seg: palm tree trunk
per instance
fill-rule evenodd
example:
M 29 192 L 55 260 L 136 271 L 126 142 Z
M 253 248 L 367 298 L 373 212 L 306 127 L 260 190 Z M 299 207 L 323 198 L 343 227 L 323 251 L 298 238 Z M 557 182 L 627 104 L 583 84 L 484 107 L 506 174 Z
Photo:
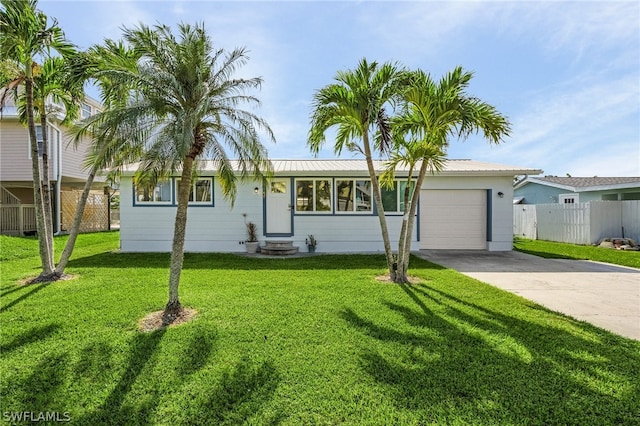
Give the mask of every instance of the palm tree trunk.
M 399 253 L 398 268 L 398 273 L 394 282 L 401 283 L 405 283 L 409 282 L 407 274 L 409 266 L 411 245 L 411 238 L 413 231 L 417 208 L 420 190 L 425 177 L 428 166 L 428 162 L 423 160 L 410 202 L 409 210 L 405 209 L 405 214 L 408 213 L 404 244 L 403 246 L 398 249 L 403 253 Z M 410 184 L 408 181 L 407 187 L 410 192 Z
M 83 215 L 87 200 L 98 168 L 94 165 L 91 169 L 88 176 L 80 199 L 78 203 L 73 222 L 70 230 L 69 237 L 61 256 L 60 260 L 55 268 L 55 272 L 58 277 L 62 276 L 72 253 L 79 233 Z
M 38 148 L 36 136 L 35 123 L 33 112 L 33 82 L 31 78 L 31 64 L 27 65 L 27 77 L 25 80 L 27 119 L 29 133 L 32 158 L 32 177 L 33 181 L 36 227 L 39 243 L 39 252 L 41 260 L 42 271 L 39 277 L 35 278 L 32 282 L 42 282 L 47 281 L 53 272 L 53 258 L 52 253 L 47 242 L 47 231 L 42 194 L 42 187 Z
M 386 258 L 391 280 L 395 281 L 396 272 L 394 266 L 394 261 L 385 214 L 381 196 L 380 187 L 372 159 L 368 135 L 366 131 L 363 134 L 363 142 L 368 170 L 371 178 L 372 189 L 382 234 Z
M 397 270 L 394 282 L 399 283 L 408 283 L 408 278 L 406 272 L 405 263 L 406 265 L 405 259 L 407 255 L 407 245 L 410 251 L 411 235 L 409 223 L 411 201 L 409 198 L 412 170 L 412 166 L 409 171 L 409 175 L 403 195 L 403 200 L 405 208 L 403 215 L 398 247 L 397 264 Z
M 40 111 L 40 117 L 42 133 L 42 176 L 43 206 L 45 222 L 48 230 L 46 237 L 51 257 L 54 258 L 55 254 L 53 244 L 53 225 L 52 216 L 51 193 L 51 185 L 49 173 L 48 148 L 49 142 L 48 138 L 47 115 L 45 110 L 44 101 L 43 102 L 42 111 Z
M 184 244 L 186 231 L 188 203 L 191 186 L 190 185 L 194 160 L 191 156 L 187 156 L 184 160 L 180 187 L 178 193 L 177 206 L 174 229 L 174 233 L 170 266 L 169 289 L 169 300 L 165 308 L 163 315 L 163 324 L 169 324 L 174 321 L 181 311 L 182 308 L 179 300 L 178 289 L 184 257 Z

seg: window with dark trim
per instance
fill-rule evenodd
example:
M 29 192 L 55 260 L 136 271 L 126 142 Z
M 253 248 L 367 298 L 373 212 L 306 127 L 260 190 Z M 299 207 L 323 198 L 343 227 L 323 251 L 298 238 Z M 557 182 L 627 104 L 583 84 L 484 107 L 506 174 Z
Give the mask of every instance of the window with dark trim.
M 332 182 L 329 178 L 313 179 L 298 179 L 295 181 L 296 189 L 296 213 L 331 213 L 332 209 Z
M 189 197 L 189 205 L 213 205 L 213 178 L 201 178 L 203 177 L 197 179 L 193 182 Z M 177 202 L 177 196 L 181 182 L 181 179 L 176 179 L 175 198 Z
M 372 212 L 373 199 L 372 198 L 372 188 L 370 180 L 344 179 L 336 180 L 336 212 L 344 213 L 349 212 Z
M 386 213 L 397 213 L 405 211 L 404 198 L 404 194 L 407 183 L 403 180 L 394 181 L 393 187 L 389 188 L 381 185 L 382 204 Z M 411 185 L 411 189 L 409 195 L 409 201 L 413 195 L 413 189 L 415 188 L 415 184 L 412 180 Z
M 159 182 L 155 186 L 147 185 L 134 185 L 135 204 L 139 205 L 143 205 L 147 204 L 151 205 L 156 204 L 171 204 L 173 201 L 171 180 L 164 180 Z

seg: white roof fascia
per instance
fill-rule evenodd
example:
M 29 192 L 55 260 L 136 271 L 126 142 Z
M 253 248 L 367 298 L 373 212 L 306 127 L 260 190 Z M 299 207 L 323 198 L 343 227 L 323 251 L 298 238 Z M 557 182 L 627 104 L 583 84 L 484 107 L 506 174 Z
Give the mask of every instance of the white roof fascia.
M 552 182 L 545 181 L 534 178 L 527 178 L 527 179 L 514 187 L 514 189 L 520 188 L 528 183 L 533 183 L 565 190 L 577 193 L 584 192 L 600 191 L 620 189 L 636 188 L 639 186 L 638 183 L 630 182 L 632 183 L 627 183 L 607 185 L 600 185 L 588 187 L 576 187 L 568 185 L 564 185 Z
M 522 182 L 522 184 L 518 187 L 526 185 L 526 183 L 532 183 L 539 184 L 545 186 L 555 187 L 556 188 L 574 192 L 577 192 L 575 187 L 567 185 L 564 185 L 556 183 L 544 181 L 534 178 L 528 178 L 526 181 Z

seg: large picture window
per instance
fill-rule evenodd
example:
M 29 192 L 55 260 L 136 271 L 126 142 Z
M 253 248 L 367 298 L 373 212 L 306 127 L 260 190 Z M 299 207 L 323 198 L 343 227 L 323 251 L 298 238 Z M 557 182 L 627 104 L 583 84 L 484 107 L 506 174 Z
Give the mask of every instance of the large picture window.
M 339 212 L 372 212 L 372 195 L 371 182 L 368 180 L 336 180 L 336 210 Z
M 202 205 L 211 205 L 213 202 L 213 178 L 200 178 L 195 180 L 192 186 L 189 197 L 189 204 Z M 181 184 L 181 180 L 179 178 L 176 182 L 176 201 L 177 199 L 177 195 Z
M 395 181 L 393 187 L 389 188 L 385 186 L 381 186 L 382 203 L 385 211 L 385 213 L 396 213 L 405 211 L 404 196 L 405 189 L 407 185 L 406 181 Z M 415 187 L 414 181 L 411 184 L 411 190 L 409 195 L 410 199 L 413 195 L 413 190 Z
M 301 179 L 296 181 L 296 212 L 317 212 L 330 213 L 332 209 L 331 202 L 332 197 L 331 184 L 331 180 L 327 179 Z
M 136 204 L 172 204 L 172 198 L 171 181 L 169 180 L 159 181 L 155 186 L 145 185 L 135 185 L 134 187 Z

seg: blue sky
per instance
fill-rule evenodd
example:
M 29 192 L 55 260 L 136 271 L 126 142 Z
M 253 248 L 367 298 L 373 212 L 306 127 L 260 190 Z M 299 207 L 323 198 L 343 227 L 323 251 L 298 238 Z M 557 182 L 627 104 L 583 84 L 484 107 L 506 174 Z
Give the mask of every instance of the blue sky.
M 270 123 L 278 143 L 268 145 L 271 158 L 311 158 L 306 143 L 313 92 L 331 82 L 337 71 L 354 68 L 359 60 L 396 61 L 410 68 L 421 68 L 437 78 L 459 65 L 475 73 L 468 92 L 497 107 L 512 122 L 513 133 L 501 146 L 490 146 L 479 136 L 473 136 L 464 142 L 452 140 L 447 156 L 543 169 L 546 175 L 566 176 L 640 176 L 640 1 L 575 2 L 389 1 L 232 1 L 66 1 L 40 0 L 39 8 L 59 21 L 68 38 L 82 49 L 108 38 L 119 38 L 123 26 L 160 23 L 167 24 L 203 22 L 218 48 L 247 47 L 251 61 L 240 71 L 243 76 L 261 76 L 265 81 L 258 95 L 263 104 L 258 113 Z M 330 139 L 320 158 L 335 158 Z M 353 158 L 351 153 L 342 153 L 343 158 Z

